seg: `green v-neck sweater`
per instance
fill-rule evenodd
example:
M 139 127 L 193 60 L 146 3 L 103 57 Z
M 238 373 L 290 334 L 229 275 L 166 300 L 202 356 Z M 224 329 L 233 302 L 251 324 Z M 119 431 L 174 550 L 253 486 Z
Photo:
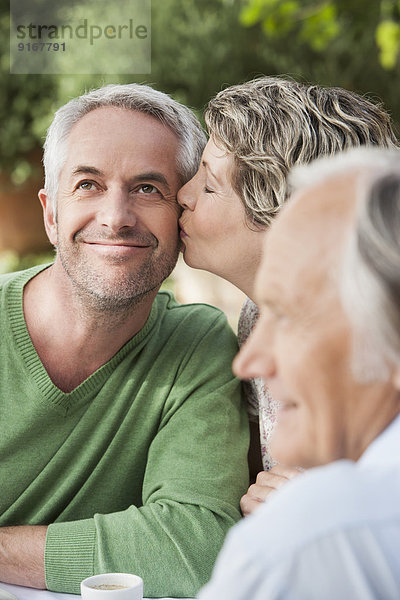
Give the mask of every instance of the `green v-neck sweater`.
M 169 292 L 159 292 L 145 326 L 108 362 L 70 393 L 64 393 L 52 383 L 33 346 L 24 320 L 22 298 L 24 284 L 43 267 L 0 277 L 0 424 L 0 525 L 49 524 L 45 553 L 46 586 L 53 591 L 79 593 L 79 583 L 84 577 L 103 572 L 131 572 L 144 578 L 144 596 L 193 596 L 208 579 L 227 530 L 240 518 L 238 502 L 248 485 L 247 461 L 248 433 L 247 417 L 241 403 L 239 382 L 232 376 L 231 361 L 237 349 L 235 338 L 220 310 L 204 305 L 178 305 Z

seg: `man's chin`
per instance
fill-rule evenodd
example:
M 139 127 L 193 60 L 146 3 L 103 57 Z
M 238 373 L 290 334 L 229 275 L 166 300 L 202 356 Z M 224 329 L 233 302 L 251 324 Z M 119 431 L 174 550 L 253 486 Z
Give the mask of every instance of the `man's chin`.
M 126 309 L 133 306 L 157 292 L 162 283 L 171 273 L 174 268 L 178 258 L 178 247 L 176 253 L 158 256 L 154 253 L 148 257 L 148 250 L 144 249 L 139 260 L 127 260 L 125 256 L 120 256 L 116 254 L 106 255 L 106 260 L 96 252 L 91 258 L 73 255 L 59 251 L 58 255 L 64 271 L 81 299 L 89 302 L 91 307 L 106 311 Z

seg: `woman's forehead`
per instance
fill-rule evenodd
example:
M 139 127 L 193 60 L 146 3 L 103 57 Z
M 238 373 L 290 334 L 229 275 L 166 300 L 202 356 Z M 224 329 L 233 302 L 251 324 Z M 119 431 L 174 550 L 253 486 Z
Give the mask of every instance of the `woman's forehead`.
M 232 173 L 234 166 L 234 159 L 232 155 L 224 149 L 217 145 L 211 137 L 208 142 L 203 153 L 201 164 L 212 177 L 222 184 L 230 183 Z

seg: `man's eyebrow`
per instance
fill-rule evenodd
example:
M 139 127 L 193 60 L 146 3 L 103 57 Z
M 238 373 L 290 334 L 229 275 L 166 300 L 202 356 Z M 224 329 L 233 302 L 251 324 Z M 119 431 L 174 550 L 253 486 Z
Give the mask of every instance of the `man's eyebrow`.
M 72 171 L 72 175 L 84 174 L 86 173 L 101 176 L 103 175 L 102 171 L 94 167 L 85 165 L 79 165 Z
M 216 182 L 220 184 L 220 181 L 213 171 L 211 169 L 209 165 L 206 161 L 202 160 L 202 166 L 208 170 L 211 175 L 216 181 Z
M 158 172 L 147 172 L 143 173 L 140 173 L 136 175 L 132 178 L 132 181 L 143 181 L 141 180 L 153 181 L 164 184 L 169 190 L 169 185 L 167 180 L 163 174 Z

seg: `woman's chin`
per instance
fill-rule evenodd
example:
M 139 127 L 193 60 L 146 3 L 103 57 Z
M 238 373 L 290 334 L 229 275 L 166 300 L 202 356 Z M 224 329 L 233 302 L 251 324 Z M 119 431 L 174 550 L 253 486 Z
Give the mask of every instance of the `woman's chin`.
M 212 274 L 216 275 L 225 279 L 223 272 L 222 265 L 218 264 L 215 260 L 211 260 L 211 258 L 209 255 L 204 257 L 200 256 L 197 252 L 194 252 L 192 248 L 188 248 L 183 242 L 181 250 L 185 264 L 192 268 L 205 271 L 206 271 Z
M 192 254 L 185 245 L 183 242 L 181 246 L 181 251 L 183 256 L 184 262 L 190 267 L 196 269 L 202 269 L 207 270 L 205 266 L 206 265 L 203 265 L 201 260 L 195 259 L 193 258 Z

